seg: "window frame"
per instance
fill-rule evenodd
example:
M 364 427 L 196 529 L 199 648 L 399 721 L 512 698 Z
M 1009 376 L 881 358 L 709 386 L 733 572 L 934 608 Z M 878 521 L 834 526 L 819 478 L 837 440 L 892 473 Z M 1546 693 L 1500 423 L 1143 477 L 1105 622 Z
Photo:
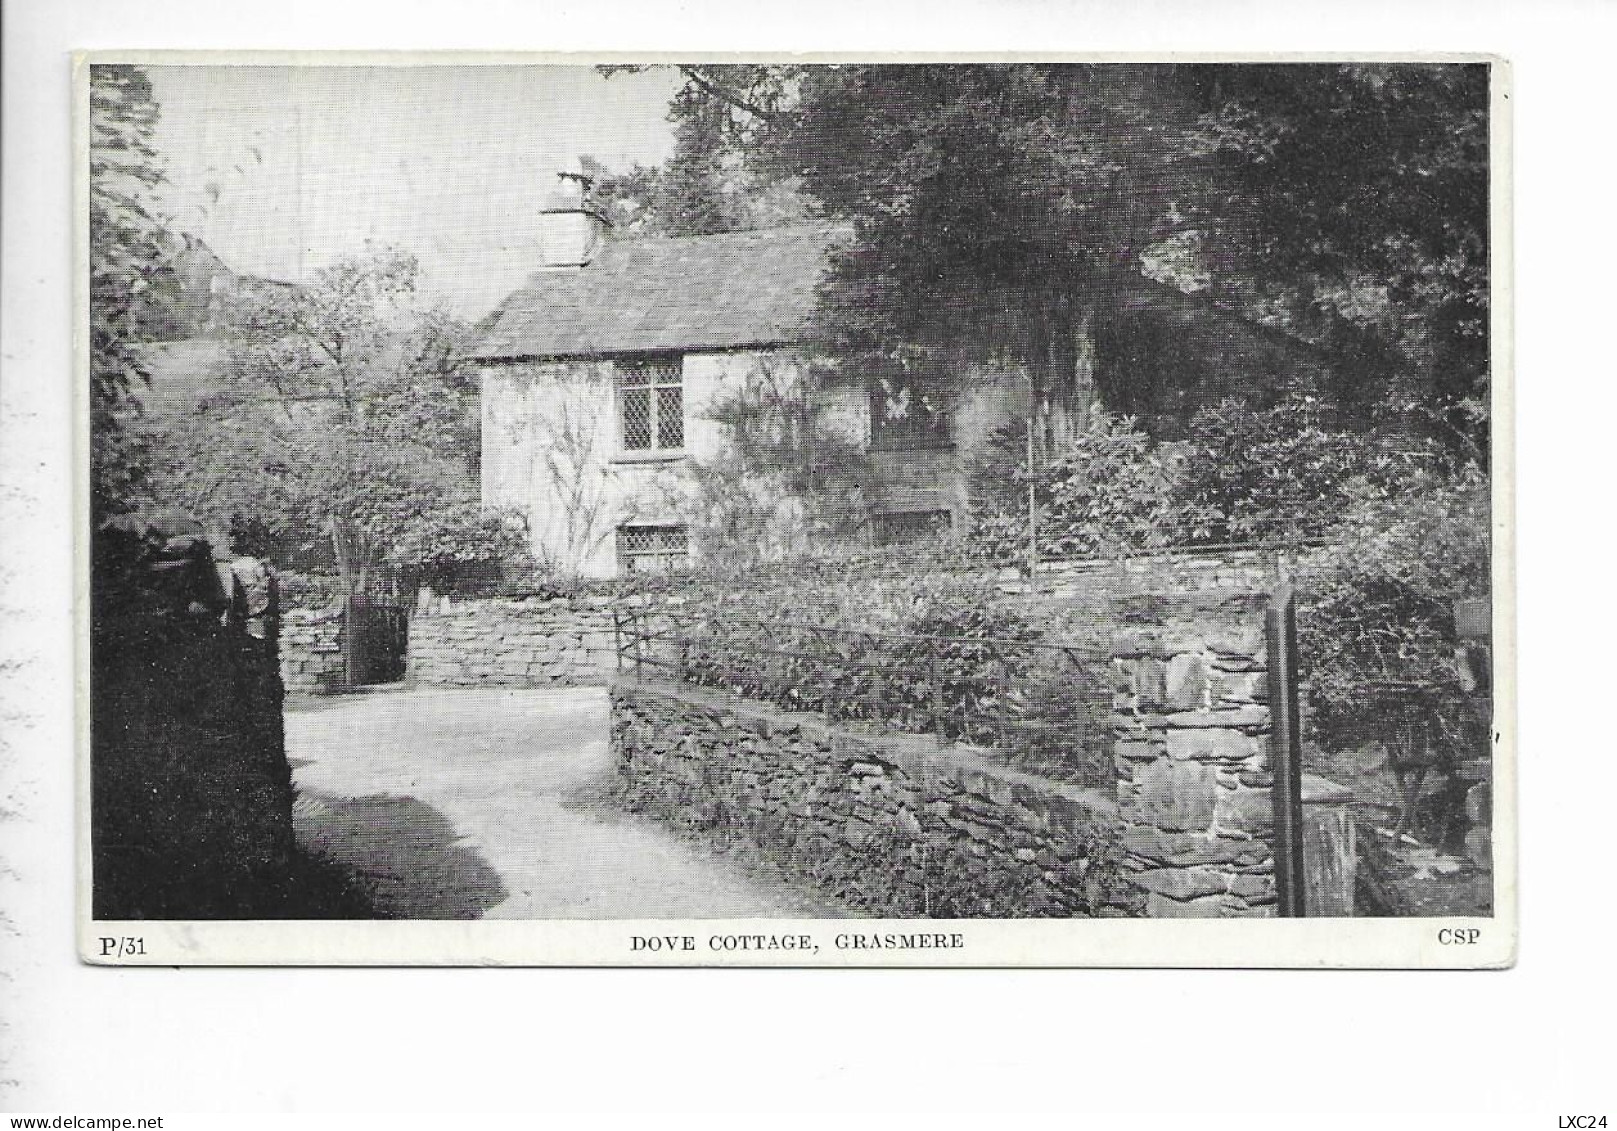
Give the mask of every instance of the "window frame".
M 648 572 L 665 574 L 678 571 L 689 565 L 691 558 L 689 527 L 686 523 L 670 521 L 652 521 L 648 522 L 626 522 L 616 525 L 614 548 L 618 573 L 625 574 Z M 664 534 L 677 533 L 681 547 L 677 549 L 664 548 L 635 551 L 626 548 L 626 541 L 635 532 Z M 632 563 L 642 560 L 662 562 L 661 567 L 648 570 L 637 569 Z
M 876 511 L 871 514 L 871 544 L 878 549 L 889 549 L 934 540 L 951 540 L 955 536 L 956 516 L 954 508 L 938 506 Z M 892 538 L 883 536 L 885 523 L 902 519 L 912 519 L 931 520 L 934 524 L 930 530 L 916 530 L 908 537 Z
M 869 378 L 866 389 L 869 415 L 869 448 L 873 451 L 913 451 L 946 450 L 954 447 L 954 420 L 953 405 L 943 405 L 928 415 L 939 424 L 928 429 L 896 428 L 883 422 L 889 420 L 884 406 L 890 398 L 888 388 L 892 383 L 892 378 L 877 375 Z M 900 386 L 918 398 L 916 390 L 924 383 L 912 375 L 904 374 L 905 379 Z
M 614 459 L 624 462 L 650 462 L 683 458 L 686 452 L 687 424 L 683 353 L 654 353 L 611 358 L 613 399 Z M 646 427 L 650 443 L 645 447 L 630 447 L 628 443 L 628 423 L 626 417 L 627 391 L 644 389 L 647 394 Z M 671 389 L 679 389 L 679 446 L 662 446 L 661 392 Z M 638 371 L 648 374 L 645 382 L 632 384 L 625 378 Z M 671 370 L 674 380 L 658 379 Z

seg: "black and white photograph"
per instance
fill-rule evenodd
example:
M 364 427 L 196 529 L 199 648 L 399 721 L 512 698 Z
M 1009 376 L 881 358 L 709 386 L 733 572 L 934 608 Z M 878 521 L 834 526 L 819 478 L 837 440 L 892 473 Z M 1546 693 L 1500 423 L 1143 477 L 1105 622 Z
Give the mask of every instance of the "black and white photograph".
M 334 961 L 567 964 L 1507 965 L 1515 956 L 1514 725 L 1495 705 L 1513 673 L 1510 504 L 1495 434 L 1509 435 L 1509 370 L 1498 348 L 1506 65 L 1485 59 L 831 60 L 220 58 L 102 53 L 77 62 L 81 144 L 84 722 L 80 953 L 88 963 L 318 962 L 319 952 L 249 943 L 366 928 Z M 1246 920 L 1241 942 L 1203 946 L 1184 920 Z

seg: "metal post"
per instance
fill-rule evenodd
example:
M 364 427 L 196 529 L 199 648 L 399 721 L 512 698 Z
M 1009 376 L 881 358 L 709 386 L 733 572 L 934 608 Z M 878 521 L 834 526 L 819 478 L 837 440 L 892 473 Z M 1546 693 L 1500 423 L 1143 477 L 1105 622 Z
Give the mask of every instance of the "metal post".
M 351 690 L 358 685 L 358 618 L 357 599 L 350 593 L 344 597 L 344 611 L 341 632 L 344 687 Z
M 1034 431 L 1033 417 L 1031 411 L 1027 423 L 1027 433 L 1028 515 L 1028 547 L 1029 575 L 1030 579 L 1036 577 L 1038 564 L 1036 513 L 1036 493 Z
M 1280 917 L 1305 917 L 1304 851 L 1302 825 L 1300 717 L 1296 673 L 1297 648 L 1295 595 L 1284 581 L 1276 590 L 1265 616 L 1271 720 L 1270 753 L 1275 834 L 1273 848 Z
M 940 746 L 945 745 L 944 708 L 944 696 L 943 687 L 938 675 L 937 657 L 938 645 L 937 640 L 930 640 L 928 644 L 928 673 L 932 704 L 932 728 Z

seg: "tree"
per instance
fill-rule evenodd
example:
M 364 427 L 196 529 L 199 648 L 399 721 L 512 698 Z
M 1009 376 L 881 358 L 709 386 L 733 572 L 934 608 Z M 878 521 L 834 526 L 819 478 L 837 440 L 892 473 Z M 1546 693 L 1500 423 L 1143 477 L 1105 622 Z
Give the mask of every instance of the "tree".
M 1452 440 L 1481 457 L 1487 446 L 1489 274 L 1489 68 L 1482 64 L 1250 65 L 1220 69 L 1208 77 L 1209 107 L 1199 126 L 1202 140 L 1223 171 L 1225 195 L 1207 202 L 1206 255 L 1227 298 L 1248 305 L 1261 304 L 1282 324 L 1348 357 L 1357 388 L 1338 390 L 1339 400 L 1402 400 L 1425 410 Z
M 823 302 L 823 324 L 843 353 L 887 355 L 922 350 L 1008 352 L 1029 368 L 1046 437 L 1080 430 L 1092 393 L 1096 314 L 1117 290 L 1118 275 L 1137 270 L 1140 253 L 1174 229 L 1173 196 L 1198 158 L 1181 141 L 1197 110 L 1169 68 L 1107 65 L 684 67 L 687 82 L 674 106 L 722 104 L 720 137 L 764 180 L 793 180 L 823 214 L 853 222 L 855 242 L 838 260 Z
M 1344 362 L 1336 398 L 1362 405 L 1396 389 L 1447 415 L 1451 426 L 1479 419 L 1486 368 L 1487 257 L 1487 68 L 1447 65 L 1012 64 L 1008 65 L 688 65 L 670 114 L 684 122 L 711 106 L 709 141 L 735 153 L 758 184 L 791 180 L 815 211 L 853 223 L 855 239 L 839 260 L 822 304 L 824 326 L 844 351 L 886 354 L 955 345 L 1009 355 L 1029 368 L 1046 439 L 1079 433 L 1091 400 L 1098 332 L 1141 270 L 1200 287 L 1237 309 L 1329 346 Z
M 597 161 L 587 160 L 585 171 L 595 178 L 591 196 L 619 232 L 669 236 L 701 235 L 781 224 L 806 218 L 806 206 L 792 179 L 762 168 L 751 154 L 755 139 L 751 121 L 779 104 L 785 92 L 759 89 L 746 97 L 720 82 L 766 83 L 774 69 L 757 65 L 680 66 L 688 84 L 672 101 L 668 117 L 674 126 L 675 146 L 671 157 L 660 167 L 636 165 L 624 173 L 613 173 Z M 606 74 L 645 69 L 638 66 L 613 65 L 600 68 Z
M 255 519 L 269 532 L 272 555 L 284 561 L 308 557 L 327 544 L 348 593 L 362 592 L 382 566 L 434 571 L 518 553 L 522 536 L 506 516 L 482 514 L 477 490 L 477 390 L 472 376 L 454 362 L 462 326 L 440 313 L 415 307 L 417 260 L 397 249 L 372 247 L 363 255 L 339 260 L 307 287 L 248 280 L 229 300 L 225 316 L 234 338 L 214 393 L 187 424 L 165 436 L 167 487 L 207 522 L 244 529 Z
M 136 407 L 133 394 L 150 380 L 139 352 L 141 297 L 165 267 L 170 247 L 154 193 L 164 179 L 163 165 L 151 141 L 160 113 L 144 71 L 131 65 L 93 64 L 89 73 L 89 193 L 91 512 L 93 524 L 135 506 L 143 473 L 141 444 L 123 421 Z

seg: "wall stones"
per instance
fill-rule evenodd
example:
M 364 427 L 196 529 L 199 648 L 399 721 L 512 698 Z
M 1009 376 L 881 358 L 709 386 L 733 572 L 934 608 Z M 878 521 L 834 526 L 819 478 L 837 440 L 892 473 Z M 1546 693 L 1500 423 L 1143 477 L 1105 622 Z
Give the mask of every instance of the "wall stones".
M 426 604 L 411 618 L 407 674 L 415 683 L 446 685 L 560 686 L 602 684 L 616 668 L 614 627 L 609 598 L 601 597 L 540 599 L 490 599 Z
M 812 883 L 853 907 L 886 916 L 971 917 L 1137 915 L 1145 898 L 1139 890 L 1120 881 L 1115 841 L 1116 808 L 1109 799 L 1063 783 L 992 765 L 967 747 L 939 748 L 931 738 L 857 731 L 768 706 L 672 684 L 620 679 L 612 693 L 612 743 L 628 805 L 721 845 L 741 844 L 782 870 Z
M 1113 636 L 1110 723 L 1116 804 L 1068 784 L 1008 768 L 991 752 L 939 746 L 929 737 L 850 731 L 813 716 L 787 715 L 766 705 L 678 685 L 621 681 L 614 687 L 612 739 L 630 806 L 726 845 L 736 843 L 860 907 L 888 915 L 1144 915 L 1170 918 L 1271 916 L 1276 910 L 1266 657 L 1259 596 L 1220 599 L 1159 623 L 1125 622 Z M 1304 774 L 1304 840 L 1310 915 L 1353 914 L 1352 799 L 1338 787 Z
M 317 610 L 295 609 L 283 612 L 280 628 L 280 674 L 287 694 L 329 694 L 340 689 L 344 676 L 344 661 L 342 651 L 343 612 L 341 606 Z
M 1274 829 L 1265 643 L 1259 602 L 1253 599 L 1183 619 L 1132 628 L 1121 634 L 1114 652 L 1114 759 L 1129 879 L 1147 892 L 1146 915 L 1163 917 L 1240 917 L 1273 915 L 1277 901 L 1272 844 Z M 1305 865 L 1308 915 L 1349 915 L 1353 913 L 1354 855 L 1349 793 L 1307 773 L 1303 777 Z
M 1277 898 L 1269 839 L 1273 821 L 1270 792 L 1247 782 L 1267 782 L 1269 711 L 1257 692 L 1266 685 L 1265 649 L 1255 604 L 1235 623 L 1168 623 L 1135 628 L 1121 635 L 1113 657 L 1117 690 L 1113 719 L 1118 787 L 1131 880 L 1148 892 L 1146 914 L 1164 917 L 1237 917 L 1271 915 Z

